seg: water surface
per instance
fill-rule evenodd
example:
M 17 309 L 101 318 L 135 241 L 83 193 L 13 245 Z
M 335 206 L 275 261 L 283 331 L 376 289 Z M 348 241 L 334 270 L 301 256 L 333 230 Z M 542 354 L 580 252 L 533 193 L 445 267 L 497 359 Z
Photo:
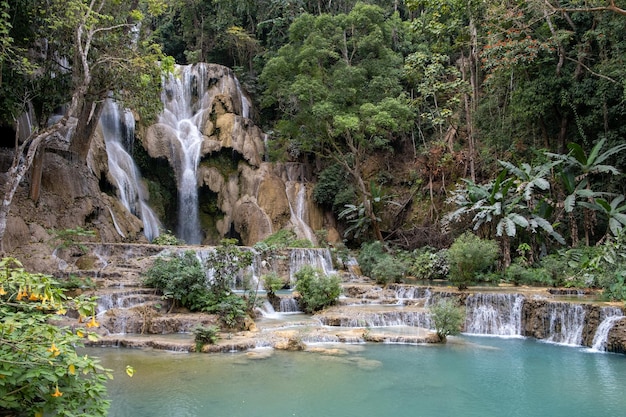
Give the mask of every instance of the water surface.
M 289 416 L 312 417 L 380 417 L 385 416 L 458 417 L 570 417 L 621 416 L 626 408 L 626 356 L 593 352 L 586 349 L 554 345 L 533 340 L 462 336 L 444 345 L 343 345 L 332 351 L 336 355 L 302 352 L 265 351 L 213 355 L 115 349 L 88 349 L 88 353 L 100 356 L 104 365 L 115 370 L 115 380 L 109 383 L 109 394 L 112 400 L 109 417 L 180 417 L 203 416 L 234 417 L 276 417 Z M 123 373 L 127 363 L 136 369 L 135 377 L 129 378 Z

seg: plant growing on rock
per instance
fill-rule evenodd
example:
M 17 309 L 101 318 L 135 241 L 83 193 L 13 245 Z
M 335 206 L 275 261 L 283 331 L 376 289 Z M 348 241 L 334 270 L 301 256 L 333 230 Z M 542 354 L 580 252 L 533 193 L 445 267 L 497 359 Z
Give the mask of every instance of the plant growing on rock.
M 201 309 L 204 305 L 208 289 L 206 275 L 202 268 L 201 263 L 193 251 L 186 251 L 186 252 L 168 257 L 161 257 L 156 259 L 154 263 L 145 273 L 144 285 L 158 289 L 163 293 L 163 298 L 173 301 L 170 311 L 177 305 L 188 308 L 193 311 Z
M 306 265 L 294 274 L 296 279 L 296 289 L 300 294 L 302 307 L 305 312 L 312 313 L 320 310 L 335 303 L 341 292 L 340 279 L 335 275 L 326 275 L 319 269 Z
M 450 280 L 456 283 L 460 289 L 466 289 L 469 284 L 474 281 L 477 274 L 484 271 L 493 266 L 498 256 L 499 252 L 498 246 L 496 242 L 492 240 L 482 239 L 470 232 L 466 232 L 457 238 L 448 250 L 448 256 L 450 267 Z
M 438 336 L 442 342 L 446 342 L 447 336 L 460 334 L 465 317 L 465 312 L 463 308 L 456 305 L 452 300 L 440 300 L 430 308 L 432 319 L 434 323 L 435 329 Z
M 196 352 L 201 352 L 203 347 L 207 344 L 215 344 L 219 339 L 219 328 L 216 326 L 197 326 L 193 330 Z

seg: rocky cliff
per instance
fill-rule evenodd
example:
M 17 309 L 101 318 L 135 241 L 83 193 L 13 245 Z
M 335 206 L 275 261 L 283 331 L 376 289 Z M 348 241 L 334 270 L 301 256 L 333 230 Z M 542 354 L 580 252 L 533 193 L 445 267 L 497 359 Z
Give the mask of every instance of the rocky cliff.
M 310 232 L 324 227 L 322 212 L 311 200 L 312 189 L 298 165 L 265 163 L 267 135 L 252 121 L 253 110 L 232 71 L 220 65 L 198 64 L 193 66 L 180 66 L 164 84 L 163 97 L 165 109 L 158 122 L 150 126 L 137 125 L 137 141 L 129 153 L 140 159 L 141 185 L 148 193 L 148 204 L 153 205 L 164 228 L 177 232 L 190 224 L 198 239 L 197 243 L 212 244 L 227 236 L 239 238 L 242 244 L 250 245 L 283 228 L 291 228 L 302 238 L 316 239 Z M 45 149 L 40 160 L 42 176 L 38 199 L 30 198 L 31 177 L 25 178 L 14 199 L 8 221 L 5 246 L 7 253 L 28 243 L 51 241 L 51 230 L 83 228 L 95 231 L 96 235 L 92 240 L 102 242 L 146 242 L 145 223 L 140 213 L 135 213 L 122 203 L 120 184 L 113 178 L 103 126 L 99 126 L 92 141 L 87 163 L 81 162 L 65 149 Z M 186 149 L 185 141 L 194 134 L 197 138 L 197 155 L 193 156 L 191 186 L 184 184 Z M 0 171 L 6 172 L 12 159 L 11 149 L 1 148 Z M 194 193 L 192 216 L 182 208 L 189 201 L 188 188 Z M 4 184 L 4 177 L 0 177 L 0 185 Z

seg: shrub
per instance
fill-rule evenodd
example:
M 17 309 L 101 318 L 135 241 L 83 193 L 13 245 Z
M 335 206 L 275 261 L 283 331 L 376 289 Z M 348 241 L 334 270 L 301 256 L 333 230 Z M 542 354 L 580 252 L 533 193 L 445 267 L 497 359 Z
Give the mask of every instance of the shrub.
M 267 248 L 266 250 L 277 250 L 285 248 L 310 248 L 314 246 L 311 241 L 307 239 L 297 239 L 296 233 L 289 229 L 282 229 L 269 236 L 261 242 L 257 243 L 254 247 Z
M 405 275 L 407 270 L 406 264 L 402 261 L 388 254 L 386 254 L 380 258 L 373 268 L 371 274 L 372 278 L 374 278 L 378 284 L 384 285 L 390 282 L 398 283 L 401 282 Z
M 216 326 L 198 326 L 193 329 L 194 339 L 196 349 L 197 353 L 201 351 L 204 345 L 209 344 L 215 344 L 219 339 L 219 328 Z
M 171 245 L 180 245 L 184 243 L 183 241 L 179 239 L 173 234 L 169 231 L 161 232 L 158 236 L 153 239 L 151 243 L 158 245 L 162 245 L 166 246 Z
M 264 287 L 268 294 L 275 294 L 278 290 L 282 289 L 285 284 L 278 274 L 276 272 L 272 272 L 267 274 L 262 277 Z
M 231 288 L 236 282 L 238 276 L 242 275 L 244 270 L 252 265 L 253 255 L 251 251 L 242 249 L 235 245 L 236 240 L 232 239 L 223 239 L 220 246 L 216 247 L 214 251 L 209 253 L 205 262 L 206 268 L 213 271 L 210 286 L 211 291 L 220 299 L 222 295 L 229 295 L 231 292 Z
M 448 251 L 448 257 L 450 265 L 450 279 L 458 285 L 459 289 L 467 288 L 467 285 L 474 281 L 475 277 L 478 273 L 483 272 L 494 265 L 499 253 L 498 246 L 494 240 L 481 239 L 469 231 L 456 238 Z
M 533 267 L 527 266 L 518 262 L 514 261 L 507 269 L 505 272 L 505 279 L 510 282 L 516 285 L 538 285 L 549 286 L 554 282 L 549 271 L 541 267 Z
M 408 265 L 407 273 L 419 280 L 432 280 L 445 278 L 449 272 L 449 265 L 446 248 L 435 252 L 431 247 L 424 247 L 404 256 Z
M 455 335 L 460 333 L 465 319 L 465 311 L 463 307 L 457 306 L 452 300 L 439 300 L 437 303 L 430 307 L 431 314 L 434 324 L 436 332 L 440 339 L 445 342 L 448 335 Z
M 310 313 L 320 310 L 335 303 L 341 292 L 340 281 L 336 275 L 327 276 L 320 269 L 307 265 L 294 274 L 296 281 L 296 289 L 300 294 L 301 298 L 300 302 L 301 306 L 305 312 Z
M 374 242 L 364 243 L 361 245 L 361 249 L 358 255 L 357 260 L 361 269 L 362 273 L 366 276 L 372 276 L 372 273 L 377 263 L 381 261 L 386 254 L 383 244 L 379 241 L 372 241 Z
M 208 292 L 206 275 L 199 260 L 193 251 L 187 251 L 182 254 L 177 255 L 167 258 L 157 258 L 154 263 L 144 274 L 144 285 L 155 288 L 161 291 L 165 299 L 171 299 L 174 303 L 172 307 L 177 304 L 195 311 L 199 310 L 203 307 Z

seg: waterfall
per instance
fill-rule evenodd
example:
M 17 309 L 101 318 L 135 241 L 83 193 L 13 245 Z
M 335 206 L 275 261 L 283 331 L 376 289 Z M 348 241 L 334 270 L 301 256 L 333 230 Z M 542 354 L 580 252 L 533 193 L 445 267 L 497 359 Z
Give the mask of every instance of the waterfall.
M 398 301 L 399 304 L 406 304 L 407 301 L 424 300 L 424 305 L 429 305 L 432 295 L 430 288 L 424 287 L 392 284 L 387 287 L 395 292 L 395 297 Z
M 177 175 L 178 185 L 178 236 L 188 244 L 199 244 L 202 240 L 199 217 L 198 204 L 198 191 L 197 168 L 200 158 L 202 139 L 200 128 L 203 118 L 204 107 L 197 108 L 197 102 L 204 102 L 206 93 L 204 78 L 204 71 L 200 71 L 201 66 L 178 66 L 175 74 L 170 74 L 166 82 L 162 95 L 164 106 L 164 111 L 160 118 L 159 122 L 170 126 L 173 130 L 178 143 L 174 145 L 178 151 L 175 170 Z
M 158 122 L 171 128 L 176 141 L 170 145 L 174 151 L 173 162 L 178 182 L 178 237 L 190 244 L 200 244 L 203 236 L 200 224 L 198 202 L 198 184 L 197 169 L 200 161 L 205 128 L 215 97 L 221 93 L 232 97 L 242 116 L 248 118 L 251 104 L 243 94 L 238 81 L 230 70 L 217 74 L 216 72 L 223 71 L 222 67 L 216 70 L 216 66 L 202 63 L 194 65 L 176 66 L 176 71 L 165 80 L 162 95 L 164 110 Z
M 279 311 L 282 313 L 296 313 L 301 312 L 301 311 L 297 302 L 293 297 L 281 297 L 280 302 Z
M 511 294 L 481 293 L 470 295 L 466 301 L 466 313 L 465 332 L 473 334 L 507 336 L 521 336 L 522 324 L 522 309 L 524 301 L 524 296 L 520 294 Z
M 562 302 L 547 303 L 547 318 L 548 324 L 547 328 L 544 326 L 547 336 L 546 341 L 555 343 L 578 346 L 582 344 L 582 333 L 585 322 L 585 311 L 582 305 Z
M 290 260 L 289 265 L 290 281 L 293 287 L 296 281 L 294 274 L 300 270 L 303 266 L 308 265 L 322 270 L 325 275 L 329 275 L 335 273 L 332 264 L 332 258 L 329 249 L 317 248 L 292 248 L 290 251 Z
M 286 185 L 286 189 L 289 202 L 290 212 L 290 220 L 298 237 L 307 239 L 314 244 L 317 242 L 315 235 L 308 223 L 307 196 L 306 183 L 293 181 L 287 181 Z
M 141 176 L 130 154 L 133 145 L 135 121 L 133 115 L 128 111 L 121 112 L 119 106 L 112 99 L 107 99 L 100 119 L 104 139 L 107 152 L 109 171 L 117 188 L 119 199 L 129 212 L 141 219 L 143 223 L 145 236 L 150 242 L 159 235 L 160 224 L 157 217 L 147 204 L 148 196 L 141 182 Z
M 406 311 L 395 309 L 389 311 L 373 312 L 372 311 L 351 313 L 348 315 L 340 317 L 337 324 L 337 320 L 324 316 L 317 317 L 323 325 L 337 325 L 340 327 L 394 327 L 401 326 L 418 327 L 427 329 L 434 328 L 429 311 Z
M 606 351 L 608 335 L 615 323 L 623 318 L 623 314 L 622 310 L 616 307 L 604 307 L 601 311 L 601 322 L 598 327 L 594 336 L 591 349 L 598 351 Z

